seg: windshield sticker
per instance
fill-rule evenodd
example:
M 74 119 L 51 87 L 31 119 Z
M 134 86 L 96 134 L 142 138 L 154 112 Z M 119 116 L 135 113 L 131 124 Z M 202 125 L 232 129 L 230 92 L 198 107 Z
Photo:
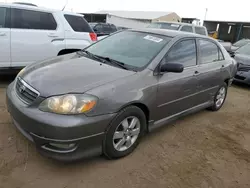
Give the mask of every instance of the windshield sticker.
M 179 27 L 179 25 L 175 24 L 171 24 L 172 27 Z
M 144 37 L 144 39 L 152 41 L 158 43 L 162 41 L 163 39 L 156 37 L 148 35 Z

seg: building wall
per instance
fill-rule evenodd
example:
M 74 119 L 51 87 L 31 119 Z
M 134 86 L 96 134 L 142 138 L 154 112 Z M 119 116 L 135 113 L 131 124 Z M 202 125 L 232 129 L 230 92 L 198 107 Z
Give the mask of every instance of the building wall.
M 136 29 L 145 27 L 152 21 L 148 20 L 141 20 L 131 19 L 123 18 L 111 15 L 107 15 L 107 21 L 105 22 L 113 24 L 119 27 L 134 28 Z
M 160 17 L 156 19 L 153 19 L 153 21 L 170 21 L 177 22 L 181 22 L 181 18 L 175 13 L 170 13 L 170 14 Z

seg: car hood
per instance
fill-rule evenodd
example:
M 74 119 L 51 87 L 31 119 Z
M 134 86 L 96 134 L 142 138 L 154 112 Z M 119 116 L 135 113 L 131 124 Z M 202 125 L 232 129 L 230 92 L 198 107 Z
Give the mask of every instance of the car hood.
M 237 62 L 238 63 L 240 64 L 238 65 L 246 65 L 250 66 L 250 56 L 249 55 L 239 54 L 235 54 L 235 57 L 234 57 Z
M 231 46 L 231 51 L 233 51 L 233 52 L 237 50 L 238 49 L 240 48 L 236 46 L 231 45 L 233 46 Z
M 31 86 L 35 89 L 39 91 L 41 96 L 44 97 L 69 93 L 83 93 L 94 88 L 115 80 L 127 77 L 135 74 L 135 72 L 122 69 L 105 64 L 103 64 L 97 61 L 81 56 L 76 53 L 72 53 L 67 55 L 61 56 L 30 65 L 25 68 L 20 74 L 19 76 Z

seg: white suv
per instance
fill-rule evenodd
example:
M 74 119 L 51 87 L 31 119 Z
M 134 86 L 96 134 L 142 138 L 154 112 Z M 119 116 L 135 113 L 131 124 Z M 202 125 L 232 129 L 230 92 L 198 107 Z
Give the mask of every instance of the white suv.
M 18 4 L 12 4 L 0 3 L 0 70 L 12 68 L 21 68 L 33 62 L 60 55 L 74 52 L 84 48 L 97 40 L 96 35 L 85 19 L 84 20 L 83 15 L 70 12 L 66 12 L 46 9 L 35 6 L 31 6 Z

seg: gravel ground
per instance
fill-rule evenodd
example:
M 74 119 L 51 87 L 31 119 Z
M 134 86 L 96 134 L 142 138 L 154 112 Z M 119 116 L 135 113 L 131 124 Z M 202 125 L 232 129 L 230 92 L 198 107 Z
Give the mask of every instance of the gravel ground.
M 250 108 L 250 97 L 249 88 L 238 86 L 234 86 L 229 89 L 228 98 L 223 108 L 218 112 L 203 111 L 199 113 L 189 116 L 162 128 L 146 136 L 134 153 L 127 157 L 119 160 L 110 161 L 102 157 L 98 157 L 73 164 L 64 164 L 47 159 L 39 155 L 36 151 L 35 147 L 24 138 L 13 126 L 11 122 L 10 117 L 6 110 L 5 99 L 5 88 L 12 78 L 2 78 L 0 85 L 0 188 L 87 188 L 138 187 L 142 188 L 147 187 L 154 188 L 158 187 L 183 188 L 250 188 L 250 118 L 249 114 Z

